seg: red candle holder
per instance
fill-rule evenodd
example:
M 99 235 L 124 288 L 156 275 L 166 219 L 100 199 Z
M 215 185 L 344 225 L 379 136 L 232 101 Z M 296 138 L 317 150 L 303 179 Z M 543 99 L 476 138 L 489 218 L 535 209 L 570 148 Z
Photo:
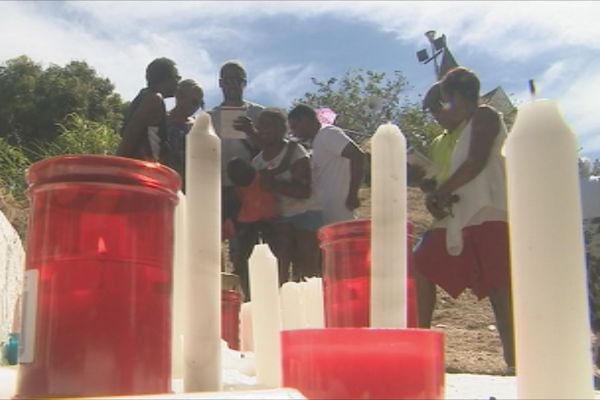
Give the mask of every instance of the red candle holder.
M 282 332 L 282 361 L 284 386 L 297 389 L 309 399 L 444 399 L 444 347 L 443 332 L 417 329 L 330 328 L 319 329 L 290 330 Z
M 38 162 L 29 169 L 27 175 L 31 205 L 26 257 L 25 290 L 23 294 L 22 343 L 17 382 L 17 398 L 126 395 L 171 392 L 171 360 L 170 353 L 173 238 L 173 216 L 180 180 L 175 172 L 159 164 L 118 157 L 85 155 L 55 157 Z
M 221 277 L 222 290 L 221 291 L 221 338 L 227 342 L 229 348 L 235 350 L 240 350 L 240 338 L 239 334 L 240 326 L 240 313 L 242 297 L 240 284 L 238 275 L 222 272 Z
M 332 224 L 322 227 L 319 232 L 320 245 L 323 251 L 323 286 L 324 296 L 325 326 L 329 328 L 342 327 L 370 327 L 370 284 L 371 250 L 370 246 L 371 236 L 371 222 L 368 218 Z M 407 327 L 417 327 L 417 316 L 416 293 L 412 269 L 412 224 L 408 223 L 407 228 L 407 246 L 408 250 L 407 271 Z

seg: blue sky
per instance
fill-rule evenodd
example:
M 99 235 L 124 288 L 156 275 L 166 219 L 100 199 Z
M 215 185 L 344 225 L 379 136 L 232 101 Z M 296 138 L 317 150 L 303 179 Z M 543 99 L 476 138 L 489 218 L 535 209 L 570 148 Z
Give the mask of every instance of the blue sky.
M 556 100 L 568 123 L 576 133 L 584 155 L 600 159 L 600 3 L 592 2 L 219 2 L 110 2 L 90 1 L 68 2 L 0 2 L 0 62 L 24 54 L 45 65 L 52 63 L 62 65 L 74 59 L 87 61 L 101 75 L 110 79 L 124 99 L 131 99 L 144 84 L 144 68 L 154 57 L 167 56 L 177 61 L 182 77 L 199 79 L 205 89 L 207 106 L 212 107 L 221 100 L 217 80 L 220 64 L 230 59 L 239 59 L 246 65 L 249 75 L 248 98 L 262 104 L 287 108 L 293 100 L 314 89 L 310 77 L 324 79 L 341 76 L 352 67 L 391 73 L 400 69 L 412 87 L 407 95 L 416 102 L 434 80 L 433 66 L 418 64 L 415 51 L 429 46 L 423 32 L 433 30 L 447 35 L 449 45 L 459 63 L 475 70 L 480 76 L 484 93 L 500 84 L 517 104 L 529 101 L 526 84 L 530 78 L 536 80 L 540 97 Z

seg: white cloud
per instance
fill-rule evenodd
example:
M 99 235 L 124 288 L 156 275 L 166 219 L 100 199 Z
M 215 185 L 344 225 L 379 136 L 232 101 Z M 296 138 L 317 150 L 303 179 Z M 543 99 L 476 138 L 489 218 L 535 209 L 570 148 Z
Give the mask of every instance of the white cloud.
M 588 2 L 443 2 L 380 2 L 360 3 L 355 6 L 344 3 L 347 12 L 362 20 L 372 22 L 383 30 L 395 33 L 400 39 L 425 44 L 424 32 L 433 29 L 446 34 L 452 41 L 452 45 L 455 50 L 479 51 L 495 57 L 499 56 L 507 59 L 525 61 L 546 52 L 552 51 L 565 46 L 578 46 L 597 50 L 600 49 L 600 41 L 594 40 L 600 33 L 600 27 L 597 20 L 600 15 L 600 3 Z
M 248 96 L 257 96 L 261 94 L 271 94 L 272 101 L 276 104 L 287 104 L 292 100 L 299 97 L 303 94 L 302 89 L 310 79 L 310 77 L 315 75 L 315 67 L 310 65 L 277 65 L 269 68 L 255 77 L 250 83 L 248 90 Z
M 257 27 L 279 16 L 296 18 L 300 22 L 316 16 L 370 24 L 374 29 L 392 33 L 402 45 L 413 43 L 415 50 L 427 44 L 423 33 L 431 28 L 447 35 L 454 53 L 474 59 L 498 60 L 499 65 L 510 63 L 539 72 L 536 76 L 508 76 L 500 69 L 495 76 L 506 88 L 535 77 L 541 96 L 556 99 L 575 130 L 579 132 L 582 146 L 600 152 L 598 133 L 600 127 L 595 106 L 600 88 L 600 41 L 596 40 L 600 35 L 600 2 L 260 2 L 211 2 L 176 1 L 170 2 L 99 2 L 78 1 L 53 3 L 39 2 L 0 2 L 0 61 L 26 54 L 36 61 L 61 64 L 77 59 L 84 59 L 102 75 L 110 78 L 124 98 L 130 99 L 144 83 L 144 68 L 150 60 L 161 55 L 177 60 L 182 76 L 198 79 L 204 85 L 208 99 L 220 97 L 216 82 L 220 60 L 214 60 L 216 52 L 238 54 L 263 38 Z M 302 95 L 312 76 L 317 76 L 321 64 L 334 60 L 314 60 L 306 65 L 289 65 L 283 60 L 251 80 L 248 95 L 268 98 L 283 105 Z M 260 65 L 261 54 L 243 60 L 250 65 Z M 529 96 L 520 90 L 516 97 L 525 101 Z
M 146 65 L 153 59 L 160 56 L 168 57 L 178 61 L 181 76 L 193 77 L 202 82 L 212 81 L 214 65 L 207 51 L 197 45 L 191 53 L 189 45 L 174 32 L 163 33 L 150 30 L 141 33 L 143 41 L 123 34 L 115 41 L 113 37 L 99 34 L 91 28 L 87 28 L 81 24 L 70 24 L 39 12 L 29 4 L 1 3 L 0 12 L 3 16 L 0 22 L 0 36 L 7 39 L 0 49 L 0 59 L 7 60 L 25 53 L 35 61 L 63 65 L 72 60 L 84 60 L 102 75 L 110 78 L 125 99 L 133 97 L 137 91 L 145 85 L 144 72 Z
M 551 99 L 556 101 L 567 123 L 578 137 L 579 144 L 583 149 L 583 153 L 593 158 L 600 158 L 600 122 L 597 97 L 600 92 L 600 76 L 597 72 L 600 68 L 600 59 L 590 63 L 585 60 L 571 60 L 561 59 L 548 67 L 536 81 L 538 97 Z M 530 101 L 530 94 L 526 91 L 521 91 L 514 96 L 521 102 Z

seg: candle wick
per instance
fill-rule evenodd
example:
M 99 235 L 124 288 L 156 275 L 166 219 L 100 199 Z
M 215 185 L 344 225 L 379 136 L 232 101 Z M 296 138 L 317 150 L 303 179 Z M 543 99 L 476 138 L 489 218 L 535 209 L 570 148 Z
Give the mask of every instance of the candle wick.
M 536 97 L 536 90 L 535 81 L 532 79 L 530 79 L 528 83 L 529 83 L 529 90 L 531 97 L 532 101 L 535 101 Z

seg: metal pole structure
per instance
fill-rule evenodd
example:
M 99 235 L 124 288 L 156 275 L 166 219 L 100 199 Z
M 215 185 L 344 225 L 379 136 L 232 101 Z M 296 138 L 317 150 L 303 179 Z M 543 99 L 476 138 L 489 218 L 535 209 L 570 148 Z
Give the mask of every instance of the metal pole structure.
M 437 61 L 436 50 L 434 42 L 436 33 L 436 31 L 432 30 L 425 32 L 425 35 L 429 41 L 431 46 L 432 56 L 434 65 L 434 69 L 436 81 L 440 79 L 440 68 Z

